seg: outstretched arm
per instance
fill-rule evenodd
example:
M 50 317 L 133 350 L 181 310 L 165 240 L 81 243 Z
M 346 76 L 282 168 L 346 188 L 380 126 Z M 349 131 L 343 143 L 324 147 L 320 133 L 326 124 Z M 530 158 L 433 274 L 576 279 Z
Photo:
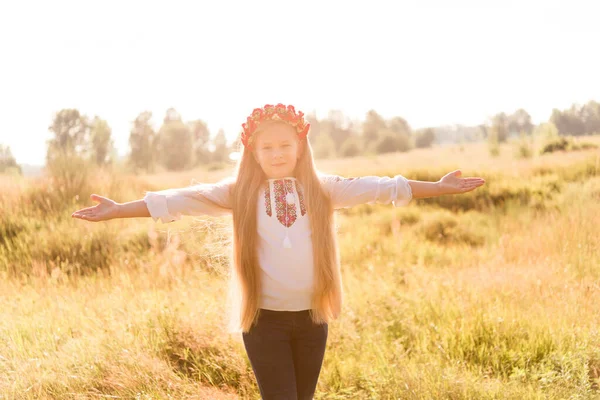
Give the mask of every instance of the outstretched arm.
M 232 183 L 229 179 L 212 184 L 202 184 L 181 188 L 169 189 L 153 192 L 147 192 L 143 199 L 122 203 L 118 203 L 108 198 L 93 194 L 91 199 L 100 203 L 95 206 L 82 209 L 73 213 L 72 217 L 95 222 L 119 218 L 152 217 L 155 221 L 160 220 L 165 223 L 180 219 L 184 215 L 209 215 L 214 216 L 230 214 L 231 210 L 229 195 Z
M 473 190 L 481 186 L 485 183 L 484 179 L 476 177 L 461 178 L 461 170 L 457 170 L 447 174 L 438 181 L 436 182 L 417 181 L 409 180 L 408 182 L 411 188 L 413 198 L 419 198 L 436 197 L 444 195 L 457 194 L 465 193 Z
M 322 183 L 331 197 L 334 208 L 346 208 L 361 204 L 387 204 L 391 203 L 397 207 L 406 205 L 414 198 L 436 197 L 443 195 L 464 193 L 475 189 L 486 182 L 481 178 L 460 178 L 461 172 L 457 170 L 447 174 L 436 182 L 416 181 L 407 179 L 401 175 L 390 177 L 367 176 L 346 178 L 335 175 L 324 175 Z
M 143 199 L 133 201 L 125 203 L 118 203 L 108 198 L 94 194 L 91 195 L 91 199 L 99 203 L 95 206 L 82 209 L 74 212 L 71 217 L 94 222 L 104 221 L 117 218 L 151 217 L 150 213 Z

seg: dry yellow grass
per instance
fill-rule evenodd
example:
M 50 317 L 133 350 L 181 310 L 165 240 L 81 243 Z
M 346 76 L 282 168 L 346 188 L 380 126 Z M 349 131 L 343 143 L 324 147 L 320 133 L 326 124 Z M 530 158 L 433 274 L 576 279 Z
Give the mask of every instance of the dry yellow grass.
M 541 167 L 560 181 L 559 190 L 544 200 L 546 208 L 519 202 L 504 208 L 474 209 L 454 213 L 440 205 L 417 201 L 405 209 L 376 206 L 359 207 L 338 215 L 346 301 L 343 316 L 332 324 L 317 399 L 539 399 L 600 397 L 600 344 L 598 302 L 600 295 L 600 167 L 600 152 L 592 150 L 515 161 L 508 144 L 499 158 L 489 159 L 486 147 L 477 144 L 419 151 L 382 157 L 318 162 L 321 170 L 349 175 L 459 168 L 493 177 L 490 185 L 530 185 Z M 25 208 L 36 205 L 20 201 L 27 189 L 41 190 L 38 183 L 3 178 L 0 221 L 17 229 L 0 249 L 0 399 L 168 398 L 211 399 L 257 398 L 257 389 L 239 337 L 225 334 L 223 317 L 228 219 L 187 219 L 166 226 L 147 220 L 125 220 L 94 224 L 68 219 L 69 209 L 46 215 Z M 193 180 L 211 182 L 227 172 L 194 172 L 138 177 L 119 177 L 120 186 L 104 176 L 96 192 L 113 191 L 130 201 L 139 191 L 186 185 Z M 89 264 L 74 270 L 69 267 L 79 258 L 91 263 L 111 262 L 95 271 Z M 582 169 L 581 162 L 593 169 L 590 176 L 564 172 Z M 87 247 L 71 252 L 78 243 L 90 243 Z

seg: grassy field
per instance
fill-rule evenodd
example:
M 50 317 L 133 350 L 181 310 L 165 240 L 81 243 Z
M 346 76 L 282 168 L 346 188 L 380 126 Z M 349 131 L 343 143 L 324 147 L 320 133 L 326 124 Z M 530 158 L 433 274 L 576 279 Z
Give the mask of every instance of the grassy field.
M 361 206 L 339 212 L 337 218 L 346 299 L 343 316 L 332 324 L 316 399 L 600 399 L 600 150 L 594 149 L 516 159 L 514 144 L 502 145 L 499 158 L 490 158 L 485 144 L 466 144 L 373 158 L 318 161 L 320 170 L 349 176 L 402 174 L 410 179 L 434 180 L 459 167 L 465 176 L 484 176 L 486 186 L 466 195 L 414 201 L 407 207 Z M 142 198 L 144 191 L 184 186 L 196 181 L 212 182 L 226 175 L 228 171 L 195 171 L 139 176 L 81 170 L 80 182 L 71 187 L 65 180 L 0 178 L 0 399 L 254 399 L 260 397 L 239 336 L 225 334 L 223 314 L 231 224 L 230 218 L 187 218 L 165 226 L 146 218 L 93 223 L 69 218 L 72 211 L 88 205 L 92 191 L 122 202 Z M 600 144 L 599 136 L 585 140 Z

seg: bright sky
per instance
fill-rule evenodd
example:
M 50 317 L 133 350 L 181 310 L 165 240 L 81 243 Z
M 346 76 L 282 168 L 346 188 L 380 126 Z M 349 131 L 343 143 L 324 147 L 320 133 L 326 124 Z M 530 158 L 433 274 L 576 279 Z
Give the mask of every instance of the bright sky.
M 43 164 L 54 111 L 74 107 L 92 117 L 96 114 L 109 122 L 120 155 L 127 153 L 130 124 L 141 111 L 151 110 L 157 125 L 168 107 L 175 107 L 185 120 L 204 119 L 213 133 L 222 127 L 231 139 L 252 109 L 268 103 L 292 103 L 298 109 L 323 116 L 329 109 L 339 109 L 360 120 L 371 107 L 387 118 L 402 115 L 414 128 L 452 123 L 477 124 L 496 112 L 526 108 L 536 123 L 548 119 L 552 109 L 600 99 L 600 55 L 598 51 L 600 3 L 596 0 L 484 1 L 473 0 L 355 1 L 146 1 L 31 1 L 23 0 L 0 2 L 0 143 L 9 145 L 18 163 Z

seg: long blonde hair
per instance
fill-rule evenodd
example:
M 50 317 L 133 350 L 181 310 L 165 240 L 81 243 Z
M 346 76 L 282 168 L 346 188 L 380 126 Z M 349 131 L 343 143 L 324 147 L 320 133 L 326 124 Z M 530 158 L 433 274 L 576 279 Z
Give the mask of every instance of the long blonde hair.
M 258 258 L 257 205 L 260 187 L 267 178 L 251 151 L 240 145 L 241 155 L 237 165 L 236 178 L 231 189 L 231 207 L 233 215 L 233 241 L 230 282 L 229 327 L 230 331 L 248 332 L 258 317 L 261 290 L 260 267 Z M 314 270 L 313 296 L 311 302 L 311 318 L 316 324 L 326 323 L 338 317 L 341 310 L 343 294 L 338 252 L 335 231 L 334 211 L 330 197 L 323 187 L 314 164 L 312 149 L 308 140 L 304 139 L 299 145 L 303 147 L 295 169 L 295 177 L 304 190 L 312 235 Z M 254 134 L 258 135 L 268 124 L 262 124 Z

